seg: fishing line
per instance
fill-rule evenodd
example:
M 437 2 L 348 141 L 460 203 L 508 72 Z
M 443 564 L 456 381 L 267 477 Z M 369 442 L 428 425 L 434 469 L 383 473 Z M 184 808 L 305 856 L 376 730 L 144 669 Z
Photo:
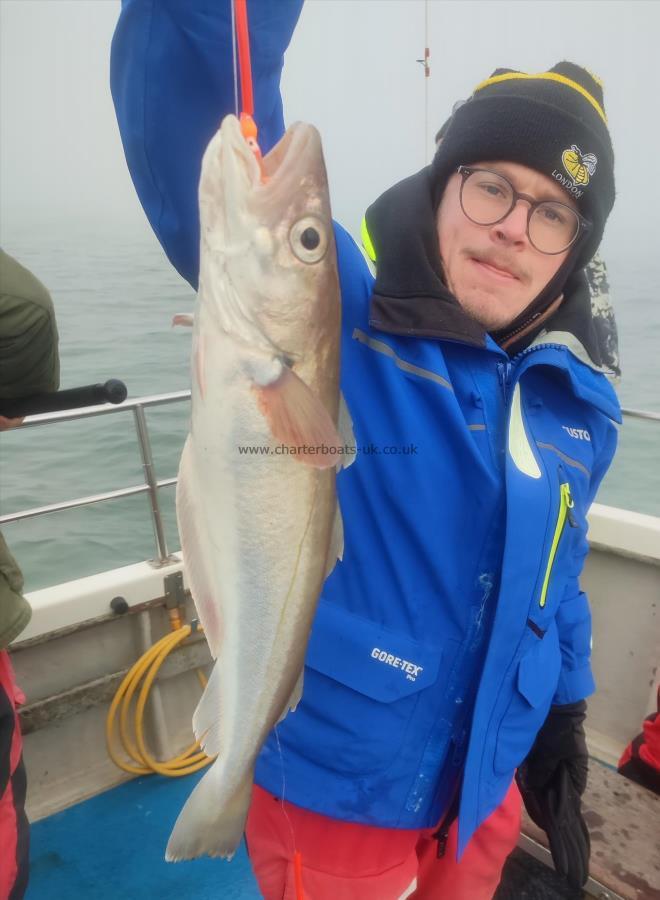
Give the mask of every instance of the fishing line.
M 280 804 L 290 830 L 293 850 L 293 856 L 295 891 L 296 900 L 304 900 L 304 893 L 302 879 L 302 856 L 297 847 L 294 827 L 285 807 L 286 784 L 284 760 L 277 725 L 274 725 L 274 731 L 279 755 L 282 774 L 282 787 Z M 310 527 L 315 507 L 320 479 L 320 473 L 316 473 L 313 496 L 309 514 L 298 549 L 293 574 L 282 609 L 278 630 L 283 621 L 287 603 L 291 596 L 302 553 L 303 546 Z
M 233 71 L 234 98 L 235 114 L 238 119 L 239 116 L 238 81 L 237 45 L 236 30 L 235 0 L 230 0 L 231 16 L 232 45 Z
M 286 782 L 283 755 L 277 725 L 273 728 L 276 739 L 276 742 L 280 759 L 282 775 L 282 786 L 280 802 L 283 813 L 287 821 L 291 834 L 293 851 L 295 852 L 296 846 L 295 834 L 293 825 L 284 805 L 284 799 L 286 791 Z
M 302 854 L 296 849 L 297 845 L 294 828 L 285 806 L 285 798 L 286 786 L 284 760 L 277 725 L 274 728 L 274 732 L 280 760 L 282 775 L 282 789 L 280 801 L 281 808 L 290 830 L 293 852 L 294 878 L 295 884 L 296 900 L 304 900 L 304 894 L 302 882 Z

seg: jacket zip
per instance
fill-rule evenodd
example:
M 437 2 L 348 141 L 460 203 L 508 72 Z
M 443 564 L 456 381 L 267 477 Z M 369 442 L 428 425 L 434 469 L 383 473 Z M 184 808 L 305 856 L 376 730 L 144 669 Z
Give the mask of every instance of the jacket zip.
M 504 362 L 498 362 L 497 367 L 500 385 L 502 392 L 504 402 L 506 405 L 507 395 L 507 391 L 508 381 L 511 369 L 511 363 L 508 361 Z
M 540 609 L 545 606 L 550 579 L 558 547 L 567 518 L 571 527 L 575 527 L 576 523 L 572 511 L 574 503 L 570 490 L 570 483 L 566 480 L 560 484 L 560 504 L 554 534 L 542 587 L 539 603 Z M 538 350 L 551 349 L 565 349 L 562 345 L 552 342 L 546 342 L 527 347 L 506 362 L 498 362 L 497 366 L 500 383 L 505 403 L 507 399 L 507 391 L 511 371 L 524 357 Z M 562 466 L 559 470 L 561 478 Z
M 511 365 L 513 365 L 521 359 L 529 354 L 539 350 L 549 349 L 566 350 L 566 346 L 555 342 L 546 342 L 544 343 L 535 344 L 524 349 L 511 358 Z
M 563 294 L 560 294 L 555 300 L 548 304 L 544 310 L 535 313 L 517 328 L 500 337 L 496 341 L 502 349 L 506 350 L 507 346 L 521 340 L 525 333 L 537 328 L 553 314 L 561 304 L 563 300 Z
M 507 399 L 507 389 L 509 386 L 509 381 L 510 373 L 520 360 L 526 356 L 538 350 L 553 349 L 561 350 L 565 349 L 564 345 L 552 342 L 547 342 L 538 344 L 526 348 L 507 360 L 496 364 L 501 388 L 505 402 Z
M 432 834 L 432 838 L 437 841 L 437 847 L 436 858 L 440 859 L 445 856 L 448 841 L 449 829 L 457 817 L 459 809 L 459 803 L 462 774 L 455 786 L 450 805 L 437 830 Z
M 539 601 L 539 605 L 542 609 L 546 603 L 548 588 L 559 544 L 567 521 L 571 527 L 576 527 L 576 522 L 572 511 L 574 502 L 568 481 L 562 481 L 560 485 L 560 501 L 554 533 L 549 555 Z
M 436 831 L 432 834 L 432 838 L 437 841 L 437 851 L 436 855 L 438 859 L 443 858 L 446 853 L 449 831 L 451 826 L 458 816 L 459 807 L 460 791 L 462 779 L 462 772 L 455 784 L 447 810 Z M 452 756 L 452 764 L 454 767 L 461 764 L 462 756 L 462 749 L 467 737 L 467 730 L 463 727 L 457 739 L 454 740 L 454 746 Z

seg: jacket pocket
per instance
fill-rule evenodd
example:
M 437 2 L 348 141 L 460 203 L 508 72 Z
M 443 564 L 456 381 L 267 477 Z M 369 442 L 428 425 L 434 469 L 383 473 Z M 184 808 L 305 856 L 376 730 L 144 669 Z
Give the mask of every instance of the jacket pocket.
M 297 751 L 315 763 L 336 771 L 355 775 L 384 769 L 396 758 L 415 710 L 421 691 L 436 683 L 442 652 L 440 648 L 433 648 L 406 635 L 349 612 L 323 599 L 319 605 L 307 653 L 303 699 L 301 705 L 306 721 L 300 720 L 301 729 L 295 728 L 295 714 L 291 717 Z
M 513 682 L 509 684 L 511 698 L 499 726 L 494 758 L 494 772 L 499 775 L 511 772 L 524 760 L 532 746 L 539 730 L 546 718 L 557 687 L 561 666 L 561 656 L 556 626 L 553 621 L 542 639 L 537 638 L 532 646 L 522 657 L 514 670 Z

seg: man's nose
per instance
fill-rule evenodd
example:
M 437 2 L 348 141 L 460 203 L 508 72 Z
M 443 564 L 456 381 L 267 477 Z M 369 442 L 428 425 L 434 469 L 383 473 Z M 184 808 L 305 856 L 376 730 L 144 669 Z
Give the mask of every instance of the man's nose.
M 510 242 L 516 242 L 527 241 L 528 203 L 520 197 L 514 207 L 505 219 L 493 226 L 495 237 L 501 241 Z

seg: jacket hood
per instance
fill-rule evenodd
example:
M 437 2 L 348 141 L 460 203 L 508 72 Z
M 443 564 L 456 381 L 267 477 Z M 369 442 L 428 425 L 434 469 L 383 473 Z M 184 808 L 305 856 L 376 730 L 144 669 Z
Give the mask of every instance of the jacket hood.
M 434 210 L 432 170 L 430 166 L 392 186 L 367 209 L 365 220 L 377 267 L 376 279 L 370 301 L 369 322 L 375 329 L 396 334 L 454 340 L 477 346 L 486 346 L 486 330 L 468 315 L 443 281 Z M 607 359 L 592 316 L 590 287 L 584 269 L 572 271 L 580 248 L 576 246 L 553 278 L 513 322 L 504 329 L 491 333 L 492 338 L 512 356 L 524 349 L 543 331 L 570 333 L 584 349 L 584 360 L 594 368 L 605 372 Z M 561 304 L 555 302 L 563 292 Z

